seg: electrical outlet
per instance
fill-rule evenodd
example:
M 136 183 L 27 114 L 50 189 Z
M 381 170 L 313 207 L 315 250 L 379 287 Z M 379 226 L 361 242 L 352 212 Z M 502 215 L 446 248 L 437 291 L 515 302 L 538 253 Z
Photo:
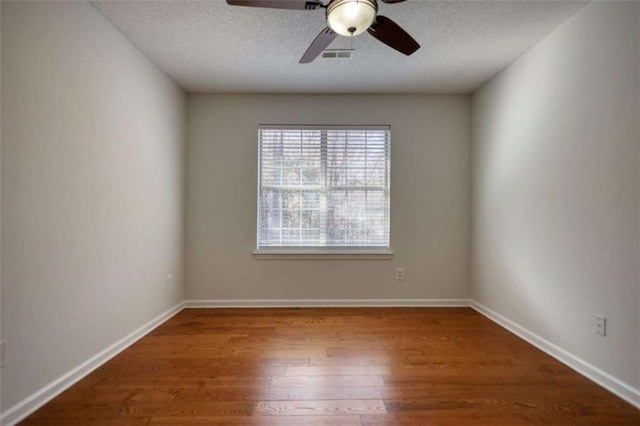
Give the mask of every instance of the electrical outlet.
M 168 290 L 174 287 L 174 283 L 173 276 L 171 275 L 167 275 L 166 280 L 166 289 Z
M 0 343 L 0 368 L 5 367 L 7 363 L 7 344 L 6 340 L 1 340 Z
M 606 336 L 606 317 L 605 317 L 601 315 L 594 315 L 594 332 L 599 335 Z
M 404 280 L 404 268 L 397 268 L 396 271 L 396 280 Z

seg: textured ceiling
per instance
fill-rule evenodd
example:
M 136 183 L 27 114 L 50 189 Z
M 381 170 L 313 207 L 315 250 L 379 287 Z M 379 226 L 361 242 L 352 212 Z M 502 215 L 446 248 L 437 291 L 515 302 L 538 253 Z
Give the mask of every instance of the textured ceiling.
M 106 18 L 179 85 L 188 92 L 275 93 L 471 93 L 584 5 L 577 1 L 439 1 L 411 0 L 397 4 L 379 3 L 379 13 L 393 19 L 415 38 L 422 46 L 413 56 L 407 57 L 391 49 L 366 33 L 352 39 L 355 51 L 351 60 L 317 59 L 311 64 L 302 65 L 297 62 L 325 24 L 324 10 L 306 11 L 262 9 L 226 5 L 224 0 L 192 1 L 173 0 L 169 1 L 98 1 L 92 3 Z M 351 39 L 339 36 L 329 48 L 349 48 Z

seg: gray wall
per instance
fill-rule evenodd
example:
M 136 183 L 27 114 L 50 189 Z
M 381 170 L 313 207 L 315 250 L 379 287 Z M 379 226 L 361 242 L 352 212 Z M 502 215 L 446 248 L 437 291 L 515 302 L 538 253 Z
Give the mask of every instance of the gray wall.
M 639 3 L 595 2 L 585 7 L 473 95 L 473 254 L 471 297 L 480 303 L 637 389 L 640 385 L 639 314 L 639 148 Z M 593 333 L 593 317 L 596 313 L 608 317 L 608 336 L 602 337 Z
M 2 2 L 2 260 L 2 336 L 8 339 L 9 364 L 2 373 L 2 407 L 3 411 L 183 300 L 183 263 L 185 96 L 90 5 L 83 2 Z M 165 290 L 165 275 L 174 274 L 178 285 L 170 291 Z
M 188 108 L 187 283 L 187 299 L 375 299 L 466 298 L 468 289 L 469 229 L 469 96 L 356 96 L 188 95 Z M 252 257 L 256 238 L 257 132 L 259 124 L 355 124 L 391 124 L 391 245 L 395 255 L 392 260 L 257 260 Z M 394 277 L 397 266 L 405 267 L 405 281 L 397 282 Z

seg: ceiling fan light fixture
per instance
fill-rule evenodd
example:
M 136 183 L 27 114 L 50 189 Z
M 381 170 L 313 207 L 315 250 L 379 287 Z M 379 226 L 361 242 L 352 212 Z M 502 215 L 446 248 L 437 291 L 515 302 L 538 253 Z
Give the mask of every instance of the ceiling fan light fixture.
M 344 36 L 354 36 L 360 34 L 368 29 L 373 23 L 376 17 L 377 11 L 377 4 L 376 0 L 334 0 L 329 3 L 326 10 L 328 26 L 338 34 Z

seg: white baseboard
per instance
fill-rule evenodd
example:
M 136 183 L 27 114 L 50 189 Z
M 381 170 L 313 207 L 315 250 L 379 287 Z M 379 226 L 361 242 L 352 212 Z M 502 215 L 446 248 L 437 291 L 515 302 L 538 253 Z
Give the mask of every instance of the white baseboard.
M 618 396 L 636 407 L 640 408 L 640 389 L 636 389 L 630 385 L 614 377 L 595 366 L 555 344 L 534 333 L 522 326 L 510 320 L 502 315 L 475 301 L 471 300 L 469 305 L 475 310 L 549 355 Z
M 14 425 L 147 334 L 164 322 L 185 308 L 232 308 L 283 307 L 470 307 L 581 374 L 640 409 L 640 391 L 614 377 L 494 311 L 472 300 L 464 299 L 240 299 L 238 300 L 186 300 L 176 305 L 78 366 L 3 412 L 0 418 L 0 424 L 7 426 Z
M 270 308 L 281 307 L 279 308 L 298 307 L 469 307 L 469 299 L 238 299 L 236 300 L 185 300 L 185 308 Z
M 184 308 L 184 301 L 176 305 L 105 349 L 37 391 L 28 397 L 17 403 L 5 411 L 0 418 L 0 425 L 11 426 L 22 420 L 42 406 L 96 369 L 176 314 Z

